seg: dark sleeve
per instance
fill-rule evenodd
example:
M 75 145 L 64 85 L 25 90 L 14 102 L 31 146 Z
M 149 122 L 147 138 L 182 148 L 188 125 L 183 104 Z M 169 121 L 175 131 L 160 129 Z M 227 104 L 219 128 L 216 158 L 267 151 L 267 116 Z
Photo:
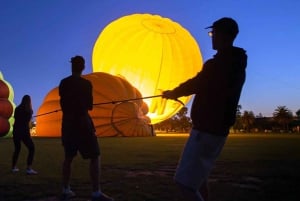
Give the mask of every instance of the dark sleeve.
M 228 125 L 231 126 L 235 123 L 236 117 L 236 113 L 238 104 L 242 90 L 244 83 L 246 79 L 246 74 L 245 69 L 247 65 L 247 56 L 248 55 L 244 54 L 241 59 L 236 62 L 235 63 L 234 67 L 232 72 L 230 72 L 229 81 L 229 89 L 227 106 L 226 110 L 226 114 L 228 121 Z
M 209 76 L 208 75 L 210 70 L 209 66 L 211 65 L 212 60 L 208 60 L 204 65 L 202 71 L 198 72 L 196 76 L 182 83 L 177 87 L 172 90 L 172 93 L 174 93 L 174 95 L 178 97 L 191 95 L 194 94 L 195 94 L 202 90 L 202 86 L 203 87 L 207 84 Z

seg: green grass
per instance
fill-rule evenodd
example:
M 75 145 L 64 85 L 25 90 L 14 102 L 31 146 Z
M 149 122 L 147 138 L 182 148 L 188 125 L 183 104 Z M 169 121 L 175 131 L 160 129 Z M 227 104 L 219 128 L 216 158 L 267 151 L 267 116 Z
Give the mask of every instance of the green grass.
M 210 201 L 267 201 L 298 201 L 300 189 L 300 135 L 230 135 L 223 151 L 213 170 L 209 181 L 210 193 Z M 117 138 L 99 138 L 102 155 L 102 167 L 101 184 L 103 191 L 112 196 L 118 201 L 178 201 L 182 200 L 177 189 L 172 180 L 176 165 L 187 137 L 155 137 Z M 13 147 L 12 139 L 0 138 L 0 201 L 48 200 L 46 198 L 58 196 L 61 191 L 61 165 L 63 158 L 63 151 L 60 140 L 56 138 L 34 138 L 36 152 L 34 167 L 40 174 L 33 176 L 27 176 L 24 171 L 27 151 L 23 145 L 18 163 L 21 172 L 14 174 L 10 172 Z M 74 161 L 72 175 L 72 188 L 82 200 L 89 198 L 91 190 L 88 173 L 88 161 L 82 159 L 79 155 Z

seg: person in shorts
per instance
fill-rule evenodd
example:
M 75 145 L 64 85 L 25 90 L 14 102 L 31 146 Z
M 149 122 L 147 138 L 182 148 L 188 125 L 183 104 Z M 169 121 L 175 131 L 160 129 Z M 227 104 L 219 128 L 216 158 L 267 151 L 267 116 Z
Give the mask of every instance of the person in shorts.
M 233 43 L 239 31 L 237 22 L 231 18 L 225 17 L 214 22 L 212 26 L 206 27 L 212 29 L 209 33 L 212 39 L 212 48 L 218 52 L 213 57 L 205 62 L 202 70 L 194 77 L 182 83 L 173 90 L 164 91 L 162 97 L 169 99 L 176 99 L 179 97 L 195 94 L 192 105 L 191 112 L 191 117 L 193 125 L 189 137 L 185 146 L 175 174 L 175 181 L 179 186 L 186 201 L 201 201 L 208 200 L 208 194 L 207 181 L 211 170 L 224 145 L 229 132 L 230 127 L 234 124 L 236 116 L 236 112 L 241 92 L 246 76 L 247 56 L 245 50 L 241 48 L 233 46 Z
M 93 109 L 93 104 L 92 85 L 90 81 L 83 78 L 81 75 L 85 67 L 85 59 L 81 56 L 76 56 L 71 58 L 72 74 L 60 81 L 59 88 L 60 103 L 63 114 L 62 121 L 62 145 L 63 143 L 65 157 L 64 158 L 62 172 L 63 188 L 62 199 L 68 199 L 75 196 L 75 194 L 71 189 L 70 185 L 71 165 L 74 158 L 79 151 L 83 159 L 90 159 L 90 165 L 89 169 L 92 186 L 92 201 L 113 201 L 113 199 L 101 192 L 99 182 L 100 168 L 100 151 L 93 123 L 88 111 Z

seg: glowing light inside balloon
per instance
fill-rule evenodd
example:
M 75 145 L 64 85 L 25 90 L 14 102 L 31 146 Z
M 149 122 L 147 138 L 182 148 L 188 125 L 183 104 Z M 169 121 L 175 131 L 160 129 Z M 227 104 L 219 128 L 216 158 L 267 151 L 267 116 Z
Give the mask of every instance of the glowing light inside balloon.
M 145 14 L 133 14 L 118 19 L 109 24 L 102 32 L 99 36 L 94 46 L 92 58 L 93 72 L 104 72 L 124 77 L 128 81 L 141 92 L 143 97 L 148 96 L 159 95 L 163 90 L 172 89 L 177 86 L 182 82 L 192 77 L 202 69 L 202 57 L 197 43 L 190 33 L 178 23 L 171 20 L 157 15 Z M 180 103 L 170 100 L 167 101 L 161 98 L 144 99 L 150 109 L 148 115 L 151 119 L 152 124 L 160 122 L 176 114 L 182 107 Z M 184 103 L 188 103 L 190 97 L 183 97 L 179 99 Z

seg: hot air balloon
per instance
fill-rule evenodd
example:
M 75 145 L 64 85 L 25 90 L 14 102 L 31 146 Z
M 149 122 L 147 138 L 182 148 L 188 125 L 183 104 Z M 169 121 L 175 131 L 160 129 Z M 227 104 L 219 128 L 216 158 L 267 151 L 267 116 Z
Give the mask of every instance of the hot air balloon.
M 5 80 L 0 70 L 0 137 L 10 137 L 12 134 L 13 125 L 14 121 L 13 114 L 15 106 L 13 102 L 14 97 L 14 93 L 12 88 L 10 84 L 6 81 Z
M 184 81 L 192 77 L 201 70 L 203 61 L 198 44 L 189 32 L 178 23 L 158 15 L 144 14 L 133 14 L 117 19 L 106 26 L 97 39 L 94 46 L 92 58 L 93 72 L 104 72 L 125 77 L 129 82 L 141 92 L 142 96 L 148 96 L 160 94 L 163 90 L 172 89 Z M 174 115 L 182 108 L 181 104 L 173 100 L 153 99 L 144 100 L 149 108 L 149 115 L 152 124 L 158 123 Z M 183 103 L 187 103 L 191 96 L 179 98 Z
M 142 101 L 141 93 L 126 80 L 120 77 L 111 75 L 107 73 L 98 72 L 85 75 L 82 76 L 91 81 L 93 88 L 94 107 L 90 114 L 93 120 L 96 130 L 96 135 L 101 137 L 112 136 L 153 136 L 153 131 L 150 123 L 150 119 L 146 116 L 148 111 L 148 106 Z M 37 126 L 36 131 L 37 136 L 50 137 L 57 137 L 61 135 L 61 131 L 62 113 L 60 109 L 58 87 L 56 87 L 49 92 L 45 98 L 42 104 L 39 108 L 36 117 Z M 133 101 L 129 101 L 132 99 L 137 99 Z M 120 102 L 119 100 L 125 100 Z

